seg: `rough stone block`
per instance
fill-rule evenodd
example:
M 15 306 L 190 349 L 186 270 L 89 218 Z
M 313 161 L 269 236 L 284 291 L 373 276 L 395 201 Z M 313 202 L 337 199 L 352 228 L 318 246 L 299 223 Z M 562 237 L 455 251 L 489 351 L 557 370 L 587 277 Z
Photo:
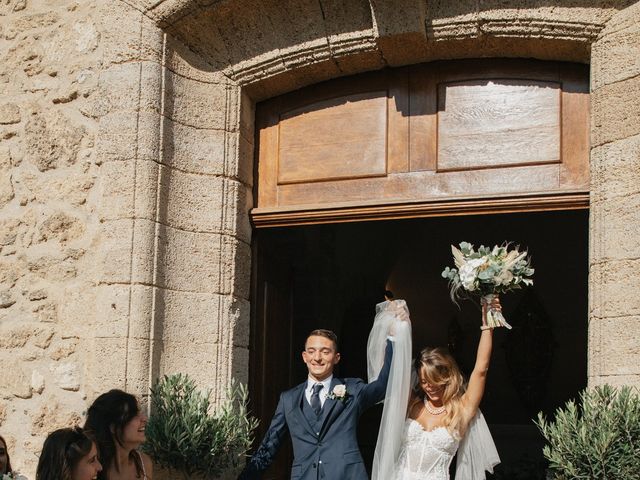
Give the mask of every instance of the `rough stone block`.
M 151 366 L 150 357 L 150 339 L 130 338 L 128 342 L 127 363 L 127 373 L 125 381 L 126 390 L 140 397 L 149 393 L 149 371 Z
M 220 84 L 229 83 L 229 80 L 222 71 L 216 69 L 201 56 L 196 53 L 179 40 L 172 35 L 168 35 L 166 43 L 165 66 L 172 72 L 185 78 L 205 83 L 209 83 Z
M 231 372 L 231 377 L 246 385 L 249 383 L 249 359 L 250 353 L 248 348 L 244 347 L 234 347 L 232 351 L 233 353 Z
M 107 220 L 136 217 L 152 220 L 156 218 L 157 210 L 157 189 L 159 170 L 158 164 L 154 161 L 143 159 L 133 160 L 111 161 L 102 165 L 98 188 L 101 199 L 97 206 L 99 215 L 102 220 Z
M 162 76 L 162 66 L 158 63 L 145 61 L 112 65 L 108 68 L 100 72 L 99 81 L 101 100 L 106 106 L 106 113 L 113 111 L 154 111 L 160 113 L 160 103 Z
M 230 348 L 222 347 L 218 344 L 203 342 L 195 345 L 184 342 L 164 342 L 164 350 L 161 363 L 161 375 L 179 373 L 185 373 L 192 377 L 199 387 L 204 390 L 211 389 L 213 398 L 217 398 L 224 390 L 230 377 Z
M 227 310 L 231 316 L 230 327 L 232 330 L 232 342 L 234 346 L 248 348 L 250 337 L 250 322 L 251 304 L 248 299 L 246 299 L 235 297 L 228 297 L 226 302 L 230 305 Z
M 590 318 L 601 318 L 627 316 L 640 316 L 640 296 L 631 294 L 636 290 L 637 282 L 637 272 L 640 267 L 640 259 L 618 260 L 607 260 L 593 264 L 597 259 L 593 259 L 589 274 L 590 282 L 593 282 L 593 287 L 590 292 Z
M 640 193 L 640 135 L 631 137 L 602 145 L 591 150 L 590 170 L 591 180 L 590 188 L 592 201 L 597 203 L 604 202 L 617 197 Z
M 240 113 L 239 117 L 240 121 L 240 130 L 241 134 L 248 142 L 253 144 L 255 135 L 255 101 L 247 94 L 246 89 L 242 89 L 240 95 Z
M 640 387 L 640 375 L 594 375 L 589 377 L 588 382 L 588 386 L 591 388 L 599 385 L 603 385 L 607 384 L 615 387 L 630 386 Z
M 218 84 L 204 83 L 182 77 L 169 71 L 165 77 L 165 101 L 164 114 L 173 120 L 182 124 L 198 128 L 211 129 L 229 129 L 226 120 L 228 89 L 227 84 Z
M 103 51 L 103 60 L 105 64 L 113 63 L 117 64 L 135 61 L 160 61 L 162 57 L 163 33 L 160 28 L 155 25 L 153 21 L 126 3 L 119 1 L 100 2 L 100 6 L 96 13 L 96 17 L 100 20 L 98 27 L 101 37 L 101 43 Z
M 82 236 L 85 230 L 82 220 L 74 216 L 59 211 L 48 216 L 39 226 L 38 231 L 37 242 L 47 242 L 53 240 L 57 241 L 63 244 L 76 239 Z
M 233 284 L 230 293 L 240 298 L 248 299 L 250 294 L 251 262 L 251 246 L 248 244 L 226 236 L 226 245 L 224 258 L 231 264 Z
M 591 82 L 593 91 L 610 84 L 631 78 L 640 74 L 640 12 L 635 21 L 621 29 L 605 29 L 598 40 L 592 45 Z
M 592 245 L 593 261 L 600 261 L 610 259 L 640 258 L 640 246 L 637 235 L 640 230 L 640 193 L 625 195 L 601 202 L 591 202 L 591 208 L 592 228 L 598 232 L 597 236 L 593 239 L 596 243 Z
M 129 337 L 142 340 L 152 338 L 151 331 L 154 320 L 154 316 L 161 317 L 165 314 L 154 305 L 154 296 L 158 295 L 157 288 L 145 285 L 133 285 L 131 289 L 131 297 L 130 318 Z
M 17 104 L 13 103 L 4 103 L 0 105 L 0 124 L 4 125 L 11 124 L 15 124 L 21 122 L 21 115 L 20 108 Z
M 156 226 L 155 222 L 143 219 L 112 220 L 103 222 L 102 227 L 104 242 L 99 254 L 99 277 L 102 282 L 109 283 L 123 283 L 136 282 L 150 284 L 153 280 L 155 241 L 155 234 Z
M 227 293 L 222 291 L 222 277 L 228 276 L 232 274 L 227 266 L 230 259 L 223 258 L 224 243 L 223 236 L 219 234 L 189 232 L 166 226 L 160 226 L 159 232 L 158 249 L 159 264 L 163 266 L 158 270 L 158 285 L 165 288 L 192 292 L 209 293 Z
M 600 346 L 597 351 L 592 351 L 593 357 L 591 361 L 599 365 L 595 373 L 599 375 L 640 375 L 640 352 L 636 336 L 629 333 L 636 331 L 640 322 L 640 317 L 635 316 L 611 318 L 593 318 L 590 323 L 590 328 L 594 327 L 594 323 L 598 323 L 597 331 L 600 338 L 592 338 L 590 343 L 596 343 Z
M 227 138 L 231 135 L 223 130 L 201 129 L 175 122 L 168 118 L 164 120 L 162 140 L 164 145 L 163 162 L 167 165 L 191 173 L 222 175 L 225 171 L 225 158 L 227 154 Z
M 634 136 L 640 134 L 640 75 L 633 78 L 602 87 L 596 90 L 591 94 L 592 112 L 592 146 L 598 146 L 610 142 Z
M 254 185 L 253 175 L 255 154 L 253 140 L 246 139 L 242 134 L 238 137 L 233 137 L 234 134 L 229 134 L 230 137 L 228 153 L 229 158 L 227 162 L 229 166 L 229 171 L 233 172 L 230 176 L 237 179 L 249 187 Z M 235 147 L 237 139 L 237 147 Z
M 196 11 L 199 3 L 192 0 L 165 0 L 158 2 L 153 2 L 146 11 L 147 15 L 151 18 L 159 25 L 163 27 L 170 26 L 181 18 Z
M 54 381 L 58 387 L 64 390 L 73 391 L 79 391 L 81 382 L 80 375 L 80 371 L 77 364 L 73 362 L 63 362 L 52 365 L 51 370 L 53 374 Z
M 77 124 L 68 117 L 56 111 L 49 113 L 30 117 L 25 126 L 26 151 L 30 159 L 41 172 L 56 168 L 75 164 L 81 149 L 93 142 L 85 127 Z
M 92 345 L 89 350 L 90 354 L 88 361 L 86 370 L 87 392 L 90 402 L 101 393 L 113 388 L 124 388 L 126 375 L 126 338 L 95 338 L 90 340 Z
M 72 425 L 78 425 L 82 423 L 80 413 L 69 408 L 70 406 L 61 400 L 53 396 L 46 399 L 40 408 L 34 411 L 31 424 L 31 433 L 34 435 L 45 435 L 54 430 L 61 428 L 66 428 Z
M 189 174 L 181 171 L 163 167 L 160 175 L 161 187 L 161 197 L 165 206 L 165 216 L 161 221 L 179 229 L 196 232 L 225 233 L 231 235 L 236 235 L 247 241 L 250 240 L 251 231 L 248 219 L 247 200 L 247 187 L 237 182 L 223 177 Z
M 31 372 L 27 370 L 21 362 L 14 359 L 3 362 L 5 366 L 3 369 L 3 387 L 1 394 L 3 398 L 8 399 L 13 396 L 24 399 L 32 398 L 31 376 Z
M 112 285 L 101 285 L 97 287 L 96 298 L 95 317 L 92 323 L 95 338 L 126 338 L 127 335 L 130 312 L 130 295 L 131 285 L 114 284 Z
M 185 344 L 214 343 L 219 343 L 224 330 L 231 329 L 238 312 L 230 310 L 230 296 L 207 293 L 178 292 L 164 289 L 159 291 L 158 300 L 158 308 L 163 312 L 162 319 L 158 326 L 162 337 L 165 342 L 181 342 Z
M 16 196 L 21 205 L 32 203 L 41 205 L 56 204 L 69 204 L 73 206 L 80 206 L 86 203 L 94 184 L 95 174 L 91 169 L 86 172 L 73 169 L 60 169 L 47 171 L 47 175 L 36 175 L 26 170 L 19 170 L 13 176 L 16 189 Z
M 161 118 L 158 113 L 152 112 L 113 111 L 100 119 L 99 124 L 99 133 L 97 137 L 97 153 L 101 160 L 127 160 L 137 158 L 143 158 L 149 160 L 157 160 L 159 156 L 159 137 Z
M 6 205 L 15 197 L 14 186 L 14 181 L 12 174 L 11 156 L 8 149 L 2 149 L 0 152 L 0 209 Z

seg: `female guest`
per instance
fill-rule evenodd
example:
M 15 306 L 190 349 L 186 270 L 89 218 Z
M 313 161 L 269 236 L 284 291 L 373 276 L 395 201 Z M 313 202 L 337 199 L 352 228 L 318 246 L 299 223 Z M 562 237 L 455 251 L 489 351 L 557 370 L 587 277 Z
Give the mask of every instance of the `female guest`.
M 0 436 L 0 475 L 7 474 L 12 474 L 12 469 L 10 459 L 6 442 L 2 436 Z
M 104 467 L 98 478 L 104 480 L 152 480 L 152 463 L 150 458 L 145 454 L 138 451 L 139 446 L 145 441 L 145 428 L 147 421 L 147 417 L 141 410 L 136 397 L 121 390 L 112 390 L 99 396 L 89 408 L 85 428 L 95 436 L 98 447 L 99 455 Z
M 97 449 L 95 443 L 79 427 L 59 429 L 49 434 L 44 443 L 37 467 L 36 480 L 89 480 L 96 479 L 102 468 L 97 456 Z

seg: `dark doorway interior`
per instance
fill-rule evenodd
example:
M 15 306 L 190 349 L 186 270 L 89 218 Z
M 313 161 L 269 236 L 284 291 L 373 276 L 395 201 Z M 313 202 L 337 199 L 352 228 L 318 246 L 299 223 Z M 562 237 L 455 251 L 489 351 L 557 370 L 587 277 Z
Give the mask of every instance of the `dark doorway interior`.
M 381 300 L 385 287 L 407 301 L 412 315 L 414 352 L 427 345 L 448 345 L 465 373 L 471 372 L 479 334 L 479 309 L 470 302 L 462 302 L 460 310 L 449 299 L 447 282 L 439 276 L 444 266 L 453 264 L 449 246 L 464 241 L 488 246 L 508 240 L 529 249 L 536 270 L 533 288 L 504 296 L 502 303 L 506 318 L 515 328 L 497 331 L 489 381 L 482 406 L 503 461 L 494 478 L 542 479 L 542 440 L 531 420 L 540 410 L 550 415 L 587 384 L 587 322 L 588 210 L 472 216 L 310 226 L 260 230 L 256 232 L 252 329 L 251 392 L 254 410 L 262 418 L 261 435 L 266 430 L 280 391 L 306 380 L 306 369 L 300 358 L 306 334 L 314 328 L 330 328 L 340 336 L 342 359 L 337 375 L 366 378 L 366 341 L 373 321 L 375 304 Z M 361 450 L 370 464 L 374 449 L 380 410 L 375 408 L 363 416 L 360 425 Z M 288 458 L 286 452 L 267 478 L 288 478 Z

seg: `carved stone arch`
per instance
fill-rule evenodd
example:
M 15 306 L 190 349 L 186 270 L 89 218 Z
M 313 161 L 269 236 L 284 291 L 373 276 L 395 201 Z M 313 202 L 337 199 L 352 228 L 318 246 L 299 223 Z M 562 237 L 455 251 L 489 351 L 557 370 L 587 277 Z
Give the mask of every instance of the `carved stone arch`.
M 201 384 L 213 387 L 216 398 L 222 398 L 222 388 L 232 376 L 247 379 L 251 229 L 248 214 L 252 200 L 255 102 L 329 79 L 378 69 L 444 59 L 495 57 L 520 57 L 589 63 L 591 48 L 612 15 L 621 16 L 631 1 L 613 3 L 602 1 L 575 2 L 560 0 L 550 8 L 548 1 L 527 0 L 516 9 L 503 7 L 503 2 L 384 1 L 282 0 L 131 0 L 106 3 L 103 10 L 105 49 L 100 84 L 107 94 L 100 115 L 99 155 L 103 158 L 105 178 L 134 179 L 128 187 L 106 180 L 102 203 L 114 206 L 101 216 L 105 238 L 98 300 L 105 322 L 117 314 L 107 307 L 124 298 L 127 311 L 118 313 L 130 326 L 122 336 L 96 341 L 96 348 L 110 351 L 125 364 L 124 372 L 113 373 L 97 354 L 89 368 L 89 381 L 97 391 L 105 379 L 122 374 L 129 377 L 127 388 L 143 393 L 158 374 L 180 370 L 192 373 Z

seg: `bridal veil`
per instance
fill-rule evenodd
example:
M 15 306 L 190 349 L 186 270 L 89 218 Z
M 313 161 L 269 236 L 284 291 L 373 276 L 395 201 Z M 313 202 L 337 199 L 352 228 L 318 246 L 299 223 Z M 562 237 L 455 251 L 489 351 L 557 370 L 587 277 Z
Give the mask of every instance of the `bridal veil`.
M 395 479 L 395 467 L 401 451 L 408 404 L 412 382 L 412 346 L 411 323 L 400 319 L 401 311 L 408 319 L 409 313 L 405 300 L 393 300 L 376 304 L 376 314 L 367 344 L 368 377 L 369 383 L 377 378 L 384 362 L 386 337 L 391 333 L 393 337 L 394 347 L 384 405 L 373 462 L 372 480 L 386 480 Z M 486 480 L 485 470 L 493 472 L 493 467 L 500 462 L 498 454 L 486 422 L 481 412 L 477 412 L 460 444 L 457 454 L 456 480 Z

